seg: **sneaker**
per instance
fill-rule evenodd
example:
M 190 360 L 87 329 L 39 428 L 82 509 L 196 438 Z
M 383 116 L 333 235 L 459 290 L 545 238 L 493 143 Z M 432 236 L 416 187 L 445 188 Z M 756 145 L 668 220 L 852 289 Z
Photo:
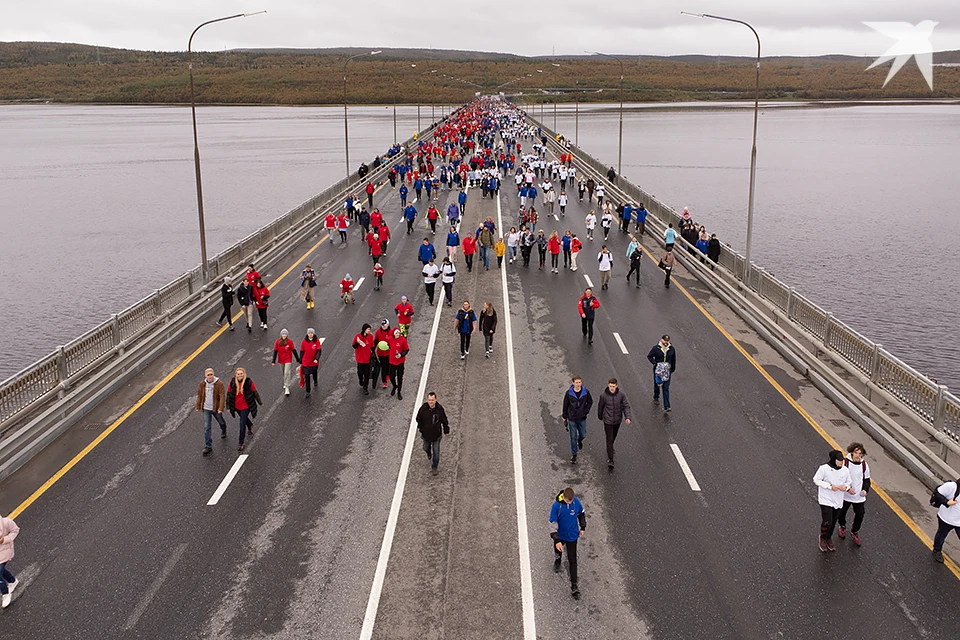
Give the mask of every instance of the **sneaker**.
M 614 463 L 613 459 L 608 459 L 607 463 L 608 467 L 608 469 L 614 469 Z
M 469 351 L 468 350 L 464 352 L 465 355 L 469 355 Z
M 290 395 L 290 391 L 288 387 L 284 387 L 284 394 L 285 396 L 289 396 Z
M 578 439 L 578 450 L 582 450 L 583 446 L 583 439 Z
M 574 600 L 579 600 L 580 598 L 580 592 L 578 586 L 574 585 L 573 585 L 571 589 L 571 594 Z
M 402 396 L 402 392 L 398 391 L 397 393 L 397 397 L 398 401 L 402 401 L 403 397 Z
M 230 325 L 229 331 L 234 331 L 235 329 L 236 328 L 232 325 Z
M 385 389 L 388 386 L 386 382 L 383 382 L 382 387 L 383 388 Z
M 205 456 L 209 455 L 212 451 L 212 447 L 206 446 L 202 451 L 202 455 Z
M 237 450 L 238 452 L 242 452 L 244 450 L 244 446 L 243 444 L 239 444 Z
M 489 358 L 489 354 L 490 352 L 488 351 L 486 352 L 485 353 L 485 359 L 488 359 Z
M 10 593 L 2 594 L 2 603 L 0 603 L 0 607 L 4 609 L 8 607 L 11 603 L 12 597 Z
M 305 394 L 306 397 L 309 398 L 311 394 L 310 391 L 307 391 Z
M 13 591 L 19 586 L 19 580 L 16 580 L 12 583 L 10 583 L 6 586 L 8 586 L 8 593 L 12 596 Z
M 573 455 L 570 460 L 571 464 L 577 464 L 577 455 Z
M 252 331 L 252 327 L 249 325 L 247 325 L 247 329 L 248 333 L 251 333 Z
M 822 538 L 818 536 L 819 545 L 819 549 L 823 552 L 827 552 L 828 551 L 828 547 L 826 545 L 826 541 Z
M 465 358 L 465 356 L 462 352 L 459 359 L 464 360 Z
M 222 430 L 221 433 L 221 439 L 226 439 L 227 436 L 226 431 L 227 430 Z
M 826 541 L 826 546 L 829 551 L 834 552 L 836 551 L 836 548 L 832 541 L 832 539 Z
M 936 562 L 940 563 L 944 563 L 944 559 L 941 551 L 935 550 L 933 550 L 932 553 L 933 558 Z
M 853 541 L 856 546 L 861 546 L 861 539 L 858 533 L 854 532 L 852 535 Z
M 216 324 L 217 327 L 222 327 L 222 323 L 221 321 L 217 321 Z
M 554 563 L 553 564 L 553 569 L 554 573 L 560 573 L 562 570 L 562 557 L 558 557 L 560 558 L 556 558 Z
M 664 411 L 667 412 L 673 411 L 672 410 L 672 408 L 670 407 L 665 407 Z
M 845 539 L 846 537 L 846 528 L 841 526 L 838 530 L 838 535 L 841 540 Z
M 363 390 L 363 394 L 365 395 L 369 395 L 369 393 L 368 388 L 364 387 Z
M 249 435 L 253 435 L 254 433 L 253 427 L 249 425 L 247 427 L 247 432 Z
M 432 467 L 431 473 L 435 476 L 439 474 L 439 471 L 437 467 Z

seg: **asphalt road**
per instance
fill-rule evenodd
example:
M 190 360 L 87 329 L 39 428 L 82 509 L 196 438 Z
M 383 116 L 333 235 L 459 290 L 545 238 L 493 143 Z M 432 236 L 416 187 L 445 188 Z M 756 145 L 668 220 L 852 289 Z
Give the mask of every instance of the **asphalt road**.
M 297 296 L 299 265 L 273 289 L 270 330 L 225 332 L 16 519 L 22 530 L 12 568 L 25 583 L 0 619 L 0 629 L 16 638 L 359 638 L 376 570 L 420 386 L 438 392 L 451 420 L 451 435 L 444 440 L 439 476 L 432 476 L 417 439 L 413 445 L 372 634 L 377 638 L 522 638 L 524 620 L 507 357 L 501 274 L 496 268 L 467 274 L 461 257 L 453 307 L 428 307 L 415 251 L 424 233 L 421 219 L 412 238 L 404 233 L 397 196 L 386 186 L 376 197 L 393 231 L 383 292 L 372 291 L 371 265 L 355 229 L 343 250 L 327 239 L 307 255 L 322 277 L 315 311 L 306 311 Z M 821 554 L 816 545 L 820 514 L 811 477 L 829 449 L 822 439 L 677 287 L 666 290 L 653 261 L 645 261 L 642 289 L 624 283 L 626 239 L 614 231 L 609 242 L 616 259 L 610 290 L 601 292 L 594 345 L 582 341 L 576 303 L 588 276 L 599 286 L 595 257 L 602 234 L 584 249 L 577 274 L 506 265 L 519 414 L 518 419 L 535 621 L 539 638 L 819 638 L 824 634 L 884 638 L 956 638 L 960 633 L 952 612 L 959 584 L 883 501 L 870 498 L 862 548 L 840 543 L 837 554 Z M 20 472 L 0 485 L 0 511 L 8 513 L 215 331 L 212 318 Z M 237 420 L 209 457 L 202 457 L 202 420 L 193 410 L 196 388 L 207 365 L 224 378 L 236 365 L 246 366 L 265 400 L 243 465 L 216 506 L 206 504 L 236 460 Z M 378 387 L 364 398 L 357 384 L 350 341 L 362 323 L 388 316 L 402 293 L 416 306 L 402 402 Z M 606 470 L 602 425 L 592 418 L 579 465 L 570 465 L 568 439 L 559 420 L 562 395 L 576 373 L 597 397 L 609 377 L 617 377 L 633 406 L 635 422 L 620 429 L 615 472 Z M 572 601 L 566 576 L 553 574 L 547 517 L 558 488 L 574 485 L 587 511 L 588 529 L 580 550 L 582 601 Z M 319 394 L 282 396 L 279 370 L 269 366 L 273 342 L 284 327 L 298 342 L 309 325 L 324 339 Z M 485 360 L 479 334 L 466 361 L 460 361 L 452 317 L 462 299 L 492 301 L 501 316 L 493 356 Z M 670 415 L 652 404 L 652 370 L 644 354 L 667 331 L 679 353 Z M 512 184 L 506 184 L 497 202 L 471 190 L 464 231 L 489 215 L 510 226 L 517 204 Z M 540 228 L 584 232 L 584 208 L 573 199 L 562 222 L 542 217 Z M 366 277 L 354 306 L 340 303 L 336 283 L 347 273 Z M 678 446 L 701 488 L 693 492 L 670 445 Z M 293 265 L 322 235 L 293 250 L 282 265 Z

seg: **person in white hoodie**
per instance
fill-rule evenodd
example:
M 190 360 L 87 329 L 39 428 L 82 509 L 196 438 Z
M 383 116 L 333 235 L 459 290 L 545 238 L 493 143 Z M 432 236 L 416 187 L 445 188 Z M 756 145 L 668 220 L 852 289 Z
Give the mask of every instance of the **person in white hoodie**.
M 6 565 L 14 556 L 14 541 L 20 530 L 12 519 L 0 516 L 0 595 L 0 606 L 5 609 L 10 605 L 13 592 L 19 584 L 15 576 L 6 569 Z
M 933 499 L 938 507 L 938 529 L 934 539 L 932 553 L 935 562 L 944 563 L 942 548 L 946 538 L 951 531 L 956 531 L 960 537 L 960 502 L 958 498 L 960 494 L 960 482 L 950 481 L 939 486 L 933 495 Z
M 846 517 L 851 505 L 855 514 L 851 530 L 852 540 L 857 547 L 861 545 L 860 531 L 864 517 L 866 499 L 871 486 L 871 478 L 870 469 L 865 460 L 866 454 L 864 445 L 858 442 L 853 442 L 847 448 L 848 454 L 843 464 L 849 470 L 852 482 L 851 490 L 843 495 L 843 505 L 838 519 L 839 527 L 838 534 L 841 540 L 846 538 Z
M 851 491 L 852 480 L 848 469 L 843 463 L 845 454 L 839 450 L 831 450 L 827 463 L 820 466 L 816 472 L 813 481 L 818 487 L 818 500 L 821 510 L 822 519 L 819 540 L 819 549 L 824 552 L 836 550 L 831 538 L 843 505 L 844 493 Z

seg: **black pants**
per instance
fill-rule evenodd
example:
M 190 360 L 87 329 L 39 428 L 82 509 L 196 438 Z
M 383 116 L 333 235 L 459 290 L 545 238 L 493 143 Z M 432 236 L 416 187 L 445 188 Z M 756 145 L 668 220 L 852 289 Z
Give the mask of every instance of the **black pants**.
M 669 268 L 664 270 L 665 271 L 665 275 L 664 286 L 668 288 L 670 287 L 670 281 L 672 270 L 673 269 Z
M 522 247 L 521 252 L 523 260 L 523 266 L 529 266 L 530 259 L 532 250 L 532 247 Z
M 502 265 L 504 257 L 502 256 L 497 256 L 497 264 L 498 268 L 502 268 Z
M 422 194 L 421 189 L 415 189 L 416 195 L 418 201 L 422 199 L 421 196 Z
M 436 232 L 436 228 L 437 220 L 435 219 L 430 219 L 429 222 L 432 233 L 435 234 Z
M 551 253 L 551 265 L 552 269 L 558 269 L 559 254 L 553 253 Z
M 232 305 L 224 305 L 222 313 L 218 320 L 218 324 L 222 323 L 223 319 L 227 319 L 231 327 L 233 326 L 232 321 L 232 316 L 231 309 Z
M 406 223 L 407 225 L 407 234 L 411 234 L 413 230 L 414 220 L 407 219 Z
M 435 289 L 436 283 L 434 282 L 432 283 L 425 283 L 425 289 L 428 296 L 429 302 L 432 306 L 434 303 Z
M 592 341 L 593 337 L 594 318 L 581 318 L 582 328 L 583 335 L 588 338 L 588 340 Z
M 484 335 L 485 351 L 492 351 L 494 333 L 488 333 Z
M 557 562 L 562 560 L 562 552 L 556 550 L 556 542 L 560 542 L 567 550 L 571 587 L 576 587 L 578 583 L 577 545 L 577 541 L 564 541 L 554 537 L 553 542 L 553 547 Z
M 538 247 L 539 261 L 539 268 L 540 266 L 541 270 L 545 263 L 546 259 L 546 250 L 540 250 Z
M 389 355 L 378 355 L 377 357 L 380 363 L 381 377 L 382 384 L 385 386 L 388 379 L 391 375 L 389 360 Z
M 851 530 L 853 533 L 857 533 L 861 528 L 865 512 L 865 503 L 856 503 L 845 501 L 839 515 L 838 521 L 841 528 L 846 528 L 846 516 L 851 506 L 853 507 L 854 514 L 854 518 Z
M 265 307 L 262 308 L 258 307 L 257 309 L 260 321 L 264 324 L 267 324 L 267 308 Z
M 404 363 L 394 365 L 390 365 L 391 369 L 391 380 L 393 388 L 398 392 L 402 392 L 403 379 L 405 366 Z
M 614 448 L 614 443 L 618 434 L 620 423 L 611 425 L 609 424 L 604 424 L 604 428 L 606 440 L 606 449 L 608 460 L 613 460 L 615 451 Z
M 368 195 L 368 209 L 371 210 L 373 209 L 373 201 L 374 197 L 372 193 Z
M 641 270 L 639 265 L 635 266 L 631 266 L 631 267 L 627 275 L 627 281 L 629 282 L 631 276 L 635 271 L 637 276 L 636 278 L 637 285 L 640 286 L 640 280 Z
M 630 222 L 629 218 L 624 218 L 621 223 L 621 231 L 626 234 L 629 230 L 629 226 Z
M 370 363 L 361 363 L 357 362 L 357 371 L 358 379 L 360 386 L 367 392 L 370 381 L 371 367 Z M 307 383 L 309 387 L 309 378 Z
M 452 303 L 452 294 L 453 282 L 444 282 L 443 285 L 444 290 L 446 299 L 448 303 Z
M 841 509 L 825 505 L 820 505 L 822 522 L 821 525 L 820 538 L 824 540 L 829 540 L 832 536 Z
M 311 388 L 311 379 L 312 377 L 314 387 L 319 389 L 318 378 L 318 366 L 301 366 L 303 375 L 305 382 L 305 391 L 310 394 Z
M 465 262 L 468 270 L 468 273 L 472 272 L 473 260 L 473 254 L 468 254 L 464 253 Z
M 460 333 L 460 351 L 462 356 L 469 351 L 470 346 L 471 334 L 469 333 Z
M 571 249 L 563 249 L 564 268 L 569 268 L 571 261 Z
M 958 536 L 960 536 L 960 527 L 946 523 L 938 517 L 938 529 L 933 542 L 933 552 L 941 551 L 946 538 L 951 531 L 956 531 Z

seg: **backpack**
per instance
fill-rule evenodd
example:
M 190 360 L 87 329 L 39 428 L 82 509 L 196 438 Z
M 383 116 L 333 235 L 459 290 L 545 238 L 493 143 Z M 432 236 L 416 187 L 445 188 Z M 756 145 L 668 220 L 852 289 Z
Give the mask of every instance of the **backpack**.
M 945 506 L 948 499 L 943 496 L 939 491 L 939 486 L 932 491 L 932 493 L 929 502 L 930 506 L 938 509 L 942 506 Z M 960 497 L 960 479 L 957 482 L 957 488 L 952 499 L 956 501 L 959 495 Z
M 661 384 L 664 382 L 669 381 L 671 372 L 669 363 L 665 361 L 659 362 L 655 365 L 655 378 L 656 384 Z

